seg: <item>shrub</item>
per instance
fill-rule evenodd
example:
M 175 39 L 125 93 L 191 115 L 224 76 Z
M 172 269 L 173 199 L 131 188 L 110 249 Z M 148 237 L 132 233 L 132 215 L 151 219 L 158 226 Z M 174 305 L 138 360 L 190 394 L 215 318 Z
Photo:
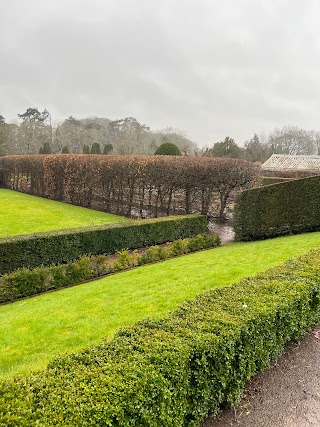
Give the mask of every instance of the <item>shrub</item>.
M 220 244 L 219 236 L 215 234 L 211 235 L 200 235 L 195 238 L 186 239 L 167 243 L 165 247 L 155 246 L 145 249 L 143 253 L 139 254 L 137 250 L 130 251 L 127 249 L 123 249 L 113 256 L 105 256 L 101 255 L 89 257 L 84 257 L 79 260 L 60 265 L 47 267 L 38 267 L 31 270 L 25 269 L 19 269 L 10 274 L 0 277 L 0 303 L 11 301 L 24 297 L 54 289 L 65 287 L 79 283 L 111 273 L 122 271 L 128 268 L 164 260 L 168 258 L 181 255 L 189 252 L 189 246 L 190 242 L 201 239 L 206 242 L 205 248 L 213 248 Z M 193 251 L 198 249 L 194 246 Z
M 4 274 L 22 267 L 31 268 L 41 265 L 49 265 L 67 262 L 85 255 L 109 254 L 114 253 L 124 248 L 136 248 L 171 241 L 181 237 L 189 237 L 207 230 L 207 217 L 199 215 L 188 215 L 190 216 L 171 217 L 134 221 L 126 223 L 82 228 L 70 230 L 64 230 L 53 232 L 37 233 L 33 235 L 19 236 L 4 239 L 0 239 L 0 274 Z
M 280 235 L 306 232 L 320 230 L 320 200 L 319 196 L 320 184 L 320 176 L 299 179 L 244 191 L 237 197 L 234 218 L 234 227 L 236 240 L 251 240 L 262 239 Z
M 188 244 L 187 240 L 183 239 L 180 239 L 174 242 L 173 243 L 170 249 L 170 253 L 174 256 L 178 256 L 188 252 Z
M 204 240 L 204 249 L 216 246 L 219 246 L 221 242 L 219 234 L 215 233 L 205 233 L 207 234 L 203 234 L 202 236 Z M 193 238 L 189 239 L 192 240 L 192 239 Z
M 278 267 L 229 287 L 219 288 L 185 303 L 165 319 L 143 321 L 128 329 L 119 332 L 111 342 L 105 342 L 72 355 L 64 355 L 51 362 L 46 370 L 27 377 L 21 377 L 0 383 L 0 426 L 27 426 L 31 425 L 52 426 L 112 426 L 199 427 L 209 411 L 216 413 L 222 403 L 234 404 L 239 398 L 247 380 L 266 367 L 283 352 L 287 342 L 292 339 L 299 340 L 310 325 L 320 318 L 320 249 L 297 259 L 291 260 Z
M 139 260 L 139 264 L 142 265 L 164 260 L 172 256 L 176 256 L 179 254 L 173 254 L 171 255 L 170 251 L 170 247 L 176 243 L 174 241 L 173 243 L 168 245 L 166 248 L 162 248 L 158 246 L 153 246 L 146 250 L 141 256 Z
M 130 254 L 129 250 L 125 249 L 123 250 L 118 252 L 118 262 L 119 264 L 122 268 L 123 269 L 127 268 L 132 265 L 132 258 Z
M 65 145 L 65 147 L 64 145 L 61 151 L 62 154 L 70 154 L 70 150 L 68 146 Z
M 164 142 L 156 149 L 155 154 L 156 155 L 166 155 L 177 156 L 181 156 L 182 154 L 178 146 L 170 142 Z

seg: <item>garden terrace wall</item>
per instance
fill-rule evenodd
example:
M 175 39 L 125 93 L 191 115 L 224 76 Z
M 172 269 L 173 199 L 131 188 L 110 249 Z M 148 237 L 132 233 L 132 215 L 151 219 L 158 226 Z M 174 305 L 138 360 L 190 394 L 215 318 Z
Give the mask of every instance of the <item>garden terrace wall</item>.
M 311 178 L 296 179 L 291 181 L 243 191 L 237 198 L 234 217 L 234 227 L 236 240 L 254 240 L 267 238 L 281 235 L 320 230 L 320 176 L 310 177 Z
M 265 368 L 282 353 L 287 343 L 292 339 L 299 340 L 308 328 L 320 318 L 320 251 L 316 250 L 298 259 L 291 260 L 283 265 L 249 279 L 245 279 L 230 287 L 216 289 L 184 304 L 165 319 L 140 322 L 135 327 L 121 331 L 110 343 L 104 342 L 73 355 L 66 355 L 56 359 L 42 372 L 0 383 L 0 426 L 75 426 L 198 427 L 209 412 L 216 413 L 221 404 L 233 403 L 239 399 L 246 381 Z
M 8 273 L 22 267 L 31 268 L 41 265 L 45 266 L 67 262 L 85 255 L 110 254 L 125 248 L 135 248 L 147 246 L 192 236 L 203 233 L 207 231 L 207 217 L 203 215 L 187 215 L 189 216 L 171 217 L 132 221 L 133 222 L 66 230 L 62 230 L 0 239 L 0 274 Z
M 222 210 L 224 211 L 226 201 L 233 190 L 250 186 L 258 174 L 259 166 L 245 160 L 220 158 L 203 158 L 180 156 L 114 156 L 92 155 L 62 155 L 8 156 L 2 159 L 4 187 L 40 196 L 123 215 L 158 216 L 160 215 L 198 213 L 206 214 L 214 198 L 218 196 Z

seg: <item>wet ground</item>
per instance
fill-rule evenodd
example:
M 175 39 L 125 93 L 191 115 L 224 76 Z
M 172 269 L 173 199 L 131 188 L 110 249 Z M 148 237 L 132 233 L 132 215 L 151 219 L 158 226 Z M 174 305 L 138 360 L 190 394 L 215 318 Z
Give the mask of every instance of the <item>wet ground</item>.
M 236 408 L 225 410 L 217 417 L 207 419 L 203 426 L 204 427 L 320 427 L 320 341 L 315 335 L 319 327 L 306 334 L 300 345 L 296 344 L 291 344 L 283 356 L 266 371 L 257 377 L 247 386 L 242 400 Z
M 231 221 L 220 222 L 210 221 L 208 227 L 210 231 L 213 231 L 218 233 L 220 237 L 221 241 L 222 244 L 226 244 L 232 242 L 234 239 L 234 232 L 233 230 Z
M 320 427 L 320 333 L 316 333 L 320 326 L 307 333 L 300 344 L 290 344 L 285 353 L 266 371 L 249 383 L 245 390 L 242 400 L 235 409 L 225 409 L 216 417 L 207 419 L 203 426 L 204 427 Z M 223 245 L 234 240 L 234 234 L 231 222 L 221 223 L 210 222 L 209 230 L 219 233 Z

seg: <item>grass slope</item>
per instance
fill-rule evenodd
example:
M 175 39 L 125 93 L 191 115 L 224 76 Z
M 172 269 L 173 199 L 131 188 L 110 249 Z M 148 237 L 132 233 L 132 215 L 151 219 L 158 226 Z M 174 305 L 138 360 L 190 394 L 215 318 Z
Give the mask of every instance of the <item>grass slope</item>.
M 0 189 L 0 238 L 23 234 L 31 234 L 36 232 L 40 232 L 63 229 L 74 228 L 104 224 L 118 223 L 124 221 L 129 221 L 127 218 L 96 211 L 60 202 L 29 195 L 6 189 Z
M 0 307 L 0 376 L 7 376 L 45 367 L 46 363 L 59 353 L 70 352 L 100 341 L 104 336 L 111 338 L 118 329 L 132 324 L 148 316 L 163 317 L 181 304 L 184 300 L 192 298 L 208 289 L 230 284 L 245 276 L 250 276 L 279 264 L 291 257 L 298 256 L 312 249 L 320 246 L 320 233 L 311 233 L 249 243 L 235 243 L 223 247 L 201 252 L 107 277 L 93 282 L 36 297 Z

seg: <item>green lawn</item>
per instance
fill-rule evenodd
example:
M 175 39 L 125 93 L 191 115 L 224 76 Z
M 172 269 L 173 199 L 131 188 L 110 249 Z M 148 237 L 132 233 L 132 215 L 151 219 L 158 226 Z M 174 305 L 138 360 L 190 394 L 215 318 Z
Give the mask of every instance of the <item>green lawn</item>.
M 73 228 L 103 224 L 108 224 L 129 221 L 129 219 L 114 215 L 80 207 L 39 197 L 29 195 L 6 189 L 0 189 L 0 238 L 9 236 L 54 230 Z
M 18 373 L 24 373 L 36 368 L 44 368 L 47 362 L 57 354 L 77 350 L 90 344 L 98 342 L 105 336 L 111 338 L 118 329 L 132 324 L 148 316 L 162 317 L 180 305 L 183 301 L 212 288 L 229 284 L 243 277 L 255 274 L 283 262 L 290 257 L 294 257 L 320 246 L 320 233 L 306 234 L 248 243 L 235 243 L 215 249 L 204 251 L 114 275 L 89 283 L 0 306 L 0 376 L 8 376 Z

